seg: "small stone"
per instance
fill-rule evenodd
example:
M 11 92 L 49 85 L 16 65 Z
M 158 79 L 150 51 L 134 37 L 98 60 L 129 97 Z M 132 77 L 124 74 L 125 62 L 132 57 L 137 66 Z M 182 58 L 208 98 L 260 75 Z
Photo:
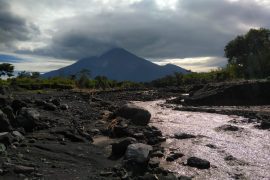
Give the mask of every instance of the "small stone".
M 215 145 L 211 144 L 206 144 L 206 146 L 212 149 L 216 149 L 217 147 Z
M 229 155 L 225 157 L 224 160 L 227 161 L 231 161 L 238 160 L 236 158 L 231 155 Z
M 179 175 L 178 180 L 192 180 L 192 178 L 187 176 L 180 176 Z
M 170 154 L 166 159 L 166 161 L 171 161 L 169 162 L 173 161 L 177 160 L 177 159 L 182 157 L 185 155 L 181 153 L 174 153 L 174 152 Z
M 37 141 L 34 139 L 29 139 L 28 142 L 31 143 L 35 143 Z
M 161 178 L 157 177 L 158 176 L 154 174 L 150 174 L 148 173 L 146 174 L 142 177 L 138 178 L 144 180 L 158 180 Z
M 159 136 L 158 139 L 160 142 L 165 142 L 166 141 L 166 137 L 162 136 Z
M 144 134 L 142 133 L 135 133 L 133 136 L 134 138 L 139 139 L 144 139 Z
M 44 106 L 44 110 L 53 111 L 54 111 L 58 108 L 53 104 L 51 103 L 48 103 L 44 104 L 43 108 Z
M 44 175 L 40 173 L 35 173 L 34 175 L 37 177 L 43 177 Z
M 100 176 L 107 177 L 112 175 L 114 173 L 112 172 L 100 172 Z
M 73 134 L 69 132 L 66 132 L 65 135 L 65 137 L 72 141 L 73 142 L 85 142 L 85 139 L 80 136 Z
M 89 132 L 90 134 L 95 135 L 100 134 L 100 130 L 98 129 L 91 129 Z
M 96 127 L 104 126 L 106 123 L 106 121 L 101 120 L 97 120 L 99 121 L 96 121 L 95 126 Z
M 226 125 L 223 125 L 217 128 L 218 131 L 222 131 L 220 130 L 225 131 L 238 131 L 244 128 L 239 128 L 239 127 L 228 124 L 224 124 Z
M 161 151 L 157 151 L 153 153 L 152 152 L 151 157 L 159 157 L 160 158 L 164 156 L 164 155 Z
M 174 138 L 179 139 L 183 139 L 196 138 L 196 136 L 191 134 L 183 133 L 178 133 L 174 135 Z
M 60 107 L 61 110 L 66 110 L 70 107 L 66 104 L 61 104 Z
M 6 146 L 4 144 L 0 143 L 0 154 L 3 154 L 6 150 Z
M 35 168 L 26 166 L 19 165 L 15 165 L 14 168 L 14 172 L 20 174 L 18 173 L 29 174 L 35 171 Z
M 46 104 L 46 102 L 41 100 L 35 100 L 35 104 L 39 106 L 42 106 Z
M 16 137 L 19 142 L 25 139 L 25 137 L 18 131 L 13 131 L 12 134 L 14 137 L 15 135 L 15 139 Z
M 150 159 L 149 164 L 148 162 L 149 167 L 154 168 L 158 167 L 160 163 L 160 161 L 158 159 L 154 158 L 155 159 Z
M 149 159 L 149 152 L 153 150 L 152 146 L 140 143 L 135 143 L 137 144 L 132 144 L 128 146 L 125 155 L 125 159 L 141 164 L 146 163 Z
M 58 99 L 54 99 L 50 102 L 52 102 L 52 104 L 56 105 L 54 106 L 59 106 L 60 104 L 60 100 Z
M 210 162 L 206 160 L 195 157 L 190 157 L 189 159 L 188 157 L 187 164 L 187 165 L 191 167 L 195 167 L 199 169 L 209 169 L 210 167 Z

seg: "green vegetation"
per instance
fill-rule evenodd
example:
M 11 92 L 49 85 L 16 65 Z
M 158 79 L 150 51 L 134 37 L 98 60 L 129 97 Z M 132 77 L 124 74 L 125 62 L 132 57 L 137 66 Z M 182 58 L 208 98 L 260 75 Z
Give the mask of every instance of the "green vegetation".
M 108 89 L 131 89 L 144 87 L 142 83 L 138 83 L 127 81 L 119 82 L 114 80 L 110 80 L 104 76 L 98 76 L 93 79 L 90 78 L 90 72 L 86 70 L 82 70 L 77 75 L 71 76 L 67 78 L 63 77 L 57 77 L 46 79 L 40 77 L 40 73 L 36 72 L 27 72 L 25 71 L 19 72 L 16 78 L 0 79 L 0 85 L 9 85 L 14 87 L 18 87 L 30 90 L 50 89 L 69 89 L 76 88 L 99 89 L 103 90 Z
M 241 77 L 249 79 L 252 78 L 265 78 L 270 76 L 270 30 L 262 28 L 257 30 L 252 28 L 249 32 L 242 36 L 238 36 L 233 40 L 228 43 L 225 48 L 225 55 L 228 59 L 228 66 L 234 69 L 235 74 L 237 77 Z
M 221 69 L 210 71 L 212 72 L 195 73 L 195 72 L 188 74 L 183 75 L 179 73 L 175 73 L 174 75 L 169 75 L 163 78 L 158 79 L 151 82 L 150 85 L 154 86 L 155 87 L 177 86 L 193 84 L 202 84 L 214 82 L 229 81 L 235 79 L 236 79 L 233 72 L 232 73 L 230 68 L 226 68 L 222 69 L 221 67 Z

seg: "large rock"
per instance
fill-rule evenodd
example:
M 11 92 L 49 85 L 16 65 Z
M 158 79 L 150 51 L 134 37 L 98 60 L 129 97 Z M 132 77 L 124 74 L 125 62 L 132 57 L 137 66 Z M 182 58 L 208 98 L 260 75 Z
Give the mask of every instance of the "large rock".
M 11 105 L 15 113 L 16 112 L 20 110 L 24 107 L 27 107 L 27 105 L 24 101 L 16 99 L 12 102 L 12 105 Z
M 9 132 L 3 132 L 1 133 L 0 134 L 0 143 L 2 143 L 6 145 L 9 145 L 13 142 L 14 138 Z
M 188 166 L 195 167 L 199 169 L 209 169 L 210 167 L 210 162 L 206 160 L 195 157 L 190 157 L 189 159 L 188 157 L 187 164 Z
M 116 112 L 116 115 L 127 119 L 130 119 L 132 123 L 134 123 L 136 125 L 147 125 L 149 123 L 151 116 L 150 112 L 144 109 L 139 107 L 132 104 L 127 104 L 123 106 Z
M 117 156 L 119 157 L 124 155 L 126 151 L 128 146 L 131 144 L 136 142 L 136 139 L 129 137 L 126 138 L 117 143 L 113 143 L 112 146 L 112 154 L 113 156 Z
M 19 125 L 20 126 L 24 128 L 27 132 L 31 132 L 36 126 L 38 121 L 39 121 L 40 116 L 39 112 L 35 109 L 31 108 L 22 108 L 17 117 L 17 119 L 16 119 Z
M 13 112 L 13 110 L 11 106 L 7 106 L 2 109 L 3 111 L 7 116 L 7 117 L 9 120 L 12 126 L 13 126 L 15 122 L 14 123 L 15 119 L 15 116 Z
M 211 84 L 205 85 L 205 87 L 197 91 L 191 96 L 185 99 L 184 104 L 189 105 L 215 105 L 219 106 L 226 105 L 269 105 L 270 103 L 270 81 L 245 81 L 243 82 L 239 82 L 221 83 Z
M 154 150 L 153 149 L 152 146 L 140 143 L 135 143 L 137 144 L 130 144 L 127 148 L 125 155 L 125 159 L 127 159 L 127 160 L 141 164 L 144 164 L 148 162 L 149 161 L 149 157 L 150 151 Z
M 11 131 L 12 129 L 12 128 L 9 121 L 7 117 L 2 111 L 1 109 L 0 111 L 0 132 L 2 132 Z

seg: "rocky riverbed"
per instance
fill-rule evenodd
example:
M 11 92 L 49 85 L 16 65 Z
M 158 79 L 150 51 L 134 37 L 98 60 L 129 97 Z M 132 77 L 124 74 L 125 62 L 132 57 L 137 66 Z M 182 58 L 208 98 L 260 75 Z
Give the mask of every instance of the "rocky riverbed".
M 262 128 L 261 121 L 251 121 L 252 118 L 230 115 L 196 112 L 191 111 L 192 107 L 185 107 L 187 111 L 183 111 L 183 106 L 170 104 L 156 99 L 166 99 L 180 94 L 178 90 L 151 90 L 91 92 L 68 90 L 46 90 L 32 91 L 0 90 L 0 179 L 148 179 L 180 179 L 184 180 L 191 179 L 269 179 L 269 135 L 268 124 Z
M 12 90 L 2 93 L 0 99 L 0 179 L 95 179 L 137 179 L 158 177 L 163 178 L 176 179 L 176 176 L 164 169 L 159 167 L 159 162 L 150 162 L 150 156 L 157 151 L 163 151 L 159 144 L 165 140 L 160 131 L 155 127 L 148 125 L 151 115 L 148 111 L 127 103 L 131 100 L 148 100 L 155 99 L 159 95 L 153 91 L 115 92 L 79 92 L 68 90 L 63 90 L 17 91 Z

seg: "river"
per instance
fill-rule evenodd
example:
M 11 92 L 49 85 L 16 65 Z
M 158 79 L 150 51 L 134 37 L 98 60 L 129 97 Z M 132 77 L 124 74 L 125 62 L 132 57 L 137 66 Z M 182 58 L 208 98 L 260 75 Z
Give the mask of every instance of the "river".
M 141 102 L 133 102 L 138 106 L 142 107 L 150 111 L 152 116 L 151 121 L 151 125 L 158 127 L 167 138 L 167 141 L 161 145 L 165 148 L 165 158 L 171 151 L 183 153 L 184 156 L 172 162 L 167 162 L 164 157 L 161 160 L 161 165 L 167 169 L 180 175 L 184 175 L 194 177 L 194 179 L 250 179 L 254 180 L 261 179 L 270 179 L 270 131 L 257 129 L 253 124 L 246 122 L 245 118 L 237 116 L 232 116 L 209 113 L 180 111 L 174 110 L 170 107 L 164 106 L 165 101 L 161 100 L 157 101 Z M 202 170 L 185 165 L 187 158 L 192 156 L 195 156 L 210 161 L 211 165 L 211 169 Z M 177 133 L 186 133 L 196 135 L 196 138 L 184 139 L 177 139 L 173 136 Z M 236 131 L 229 131 L 218 129 L 224 125 L 233 125 L 240 129 Z

